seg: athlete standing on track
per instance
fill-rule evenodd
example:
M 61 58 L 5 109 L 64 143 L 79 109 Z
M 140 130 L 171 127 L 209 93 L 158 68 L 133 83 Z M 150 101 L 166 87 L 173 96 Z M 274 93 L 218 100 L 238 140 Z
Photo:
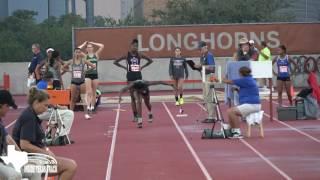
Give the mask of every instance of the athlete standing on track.
M 132 82 L 131 82 L 125 87 L 120 90 L 119 97 L 119 103 L 121 103 L 122 99 L 122 94 L 127 91 L 133 92 L 133 94 L 134 100 L 131 102 L 135 103 L 135 105 L 137 109 L 137 116 L 138 128 L 142 128 L 142 104 L 141 102 L 143 97 L 146 106 L 149 112 L 148 121 L 151 122 L 152 122 L 153 118 L 152 114 L 151 109 L 150 99 L 149 86 L 156 85 L 166 85 L 170 86 L 175 87 L 173 84 L 169 84 L 161 81 L 156 81 L 152 82 L 143 80 L 137 80 Z
M 81 49 L 85 47 L 86 47 L 86 60 L 87 60 L 96 66 L 95 68 L 87 71 L 85 75 L 86 92 L 87 96 L 87 105 L 88 111 L 93 111 L 95 110 L 96 98 L 96 92 L 98 84 L 98 70 L 97 72 L 98 66 L 98 62 L 100 55 L 104 48 L 104 45 L 100 43 L 86 41 L 81 45 L 78 47 Z M 98 47 L 98 49 L 95 53 L 94 49 L 94 45 Z
M 85 99 L 86 95 L 85 78 L 84 79 L 85 71 L 85 65 L 91 66 L 91 70 L 92 69 L 96 68 L 96 66 L 87 60 L 84 59 L 84 55 L 79 48 L 75 48 L 74 52 L 73 59 L 69 60 L 64 66 L 64 69 L 68 69 L 68 68 L 71 64 L 71 88 L 70 86 L 71 92 L 71 98 L 70 109 L 74 111 L 75 104 L 78 97 L 78 89 L 80 89 L 80 96 L 83 103 L 84 103 L 83 106 L 85 114 L 85 119 L 90 119 L 91 117 L 88 113 L 87 108 L 86 97 Z
M 284 45 L 280 45 L 279 48 L 279 55 L 276 59 L 277 68 L 278 72 L 277 77 L 277 84 L 278 96 L 278 100 L 279 106 L 282 106 L 282 98 L 283 86 L 285 89 L 291 106 L 293 105 L 292 96 L 290 90 L 291 86 L 291 82 L 290 75 L 291 75 L 290 68 L 290 64 L 289 59 L 290 59 L 286 52 L 286 48 Z
M 138 52 L 138 41 L 137 39 L 133 39 L 131 43 L 131 50 L 125 55 L 116 60 L 115 59 L 114 65 L 115 65 L 126 70 L 127 72 L 126 76 L 128 84 L 133 81 L 142 79 L 142 75 L 141 70 L 146 67 L 150 65 L 153 61 L 148 57 L 143 54 Z M 131 103 L 133 113 L 134 117 L 134 121 L 138 120 L 137 114 L 137 110 L 135 102 L 134 103 L 135 99 L 133 95 L 133 90 L 130 89 Z M 142 66 L 141 65 L 141 60 L 142 58 L 148 61 L 147 62 L 147 63 Z M 122 60 L 126 60 L 126 66 L 120 64 L 120 60 L 121 62 Z
M 170 60 L 169 69 L 169 73 L 170 77 L 174 82 L 175 88 L 176 86 L 175 93 L 176 106 L 182 105 L 184 104 L 183 93 L 183 87 L 184 79 L 188 79 L 188 71 L 187 67 L 186 60 L 185 58 L 181 56 L 181 49 L 180 47 L 176 47 L 175 50 L 175 57 L 171 58 Z M 177 96 L 180 95 L 180 97 Z

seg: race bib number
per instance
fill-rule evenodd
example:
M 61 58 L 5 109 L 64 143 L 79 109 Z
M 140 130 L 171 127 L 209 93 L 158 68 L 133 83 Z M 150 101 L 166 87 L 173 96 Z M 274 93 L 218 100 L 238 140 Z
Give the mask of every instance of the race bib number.
M 82 72 L 80 71 L 73 71 L 73 77 L 76 78 L 81 78 L 82 76 Z
M 286 66 L 280 66 L 279 71 L 280 69 L 280 73 L 287 73 L 288 71 L 288 67 Z
M 136 72 L 140 71 L 140 65 L 131 65 L 131 71 Z

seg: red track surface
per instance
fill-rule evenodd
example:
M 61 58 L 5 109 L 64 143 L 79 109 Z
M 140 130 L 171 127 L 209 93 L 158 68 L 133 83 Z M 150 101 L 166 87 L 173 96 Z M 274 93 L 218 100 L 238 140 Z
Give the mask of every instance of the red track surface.
M 211 124 L 203 124 L 198 121 L 205 117 L 205 113 L 201 111 L 201 106 L 195 103 L 185 104 L 184 108 L 189 117 L 175 117 L 179 109 L 171 103 L 153 103 L 154 123 L 148 123 L 145 113 L 144 118 L 144 125 L 142 129 L 136 128 L 136 124 L 132 122 L 132 114 L 128 103 L 120 106 L 127 111 L 119 112 L 119 120 L 118 129 L 115 140 L 114 152 L 112 161 L 111 174 L 111 179 L 120 180 L 142 180 L 146 179 L 185 180 L 194 180 L 207 179 L 203 172 L 207 171 L 212 179 L 316 179 L 320 179 L 320 121 L 313 120 L 280 122 L 276 120 L 271 123 L 268 117 L 269 113 L 267 101 L 262 104 L 266 114 L 264 120 L 265 138 L 259 138 L 257 130 L 253 129 L 252 137 L 241 140 L 215 139 L 217 140 L 202 140 L 200 136 L 204 128 L 210 128 Z M 106 173 L 114 129 L 117 112 L 111 107 L 101 107 L 92 120 L 84 120 L 83 113 L 77 111 L 71 137 L 77 142 L 72 145 L 50 148 L 58 155 L 75 159 L 78 164 L 78 170 L 75 179 L 86 179 L 101 180 L 106 179 Z M 173 123 L 177 124 L 203 166 L 202 170 Z M 3 121 L 7 125 L 19 116 L 20 110 L 12 110 Z M 25 97 L 17 97 L 16 100 L 19 105 L 25 106 Z M 223 113 L 227 108 L 222 105 Z M 243 124 L 243 134 L 245 131 L 245 124 Z M 173 119 L 169 118 L 172 113 Z M 170 110 L 166 111 L 165 106 Z

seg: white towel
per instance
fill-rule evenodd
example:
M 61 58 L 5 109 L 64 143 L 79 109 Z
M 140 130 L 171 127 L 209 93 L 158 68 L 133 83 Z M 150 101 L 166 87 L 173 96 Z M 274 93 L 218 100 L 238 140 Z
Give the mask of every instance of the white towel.
M 261 124 L 263 117 L 264 111 L 261 111 L 253 113 L 249 114 L 246 118 L 246 121 L 248 125 L 259 124 Z

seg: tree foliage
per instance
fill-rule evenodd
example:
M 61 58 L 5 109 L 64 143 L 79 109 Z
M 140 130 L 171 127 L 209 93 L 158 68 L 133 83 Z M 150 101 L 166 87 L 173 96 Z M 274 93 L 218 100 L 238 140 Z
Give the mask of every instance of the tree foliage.
M 121 20 L 116 20 L 110 17 L 105 17 L 99 16 L 95 17 L 95 27 L 129 26 L 167 24 L 174 25 L 187 24 L 245 23 L 291 21 L 293 18 L 287 10 L 292 0 L 225 0 L 169 0 L 167 4 L 166 10 L 155 10 L 153 13 L 153 20 L 147 20 L 143 18 L 132 17 L 132 14 Z M 70 14 L 59 17 L 51 17 L 41 23 L 37 24 L 35 20 L 36 12 L 25 10 L 18 10 L 11 15 L 0 22 L 0 62 L 17 61 L 30 61 L 32 54 L 31 49 L 31 45 L 36 42 L 40 44 L 44 55 L 45 48 L 52 47 L 59 50 L 63 59 L 68 59 L 72 57 L 72 27 L 87 27 L 85 19 L 78 15 L 74 15 Z
M 245 23 L 268 22 L 280 22 L 289 21 L 293 19 L 293 15 L 290 15 L 290 11 L 285 14 L 279 14 L 278 11 L 285 8 L 288 8 L 292 0 L 270 0 L 266 1 L 258 0 L 169 0 L 167 4 L 166 10 L 155 10 L 153 13 L 153 17 L 159 20 L 155 23 L 162 24 L 210 24 L 233 23 Z

